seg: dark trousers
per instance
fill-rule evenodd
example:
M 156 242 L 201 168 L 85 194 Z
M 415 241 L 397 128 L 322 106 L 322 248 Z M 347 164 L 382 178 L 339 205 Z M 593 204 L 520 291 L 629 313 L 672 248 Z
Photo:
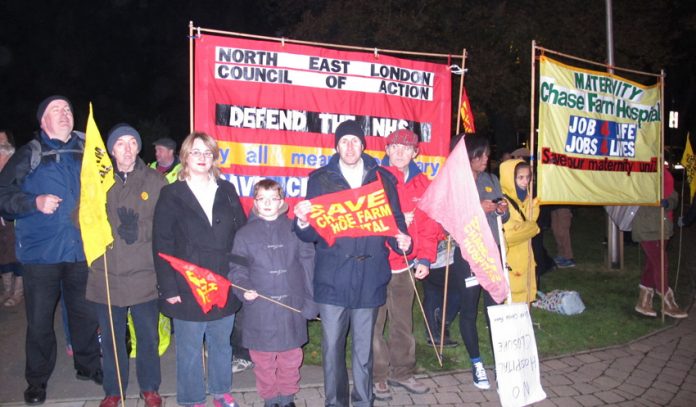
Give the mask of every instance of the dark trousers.
M 430 274 L 422 282 L 424 294 L 423 306 L 428 324 L 436 341 L 439 342 L 439 338 L 441 331 L 440 323 L 442 316 L 442 310 L 444 295 L 445 268 L 430 269 Z M 456 317 L 459 311 L 461 301 L 459 291 L 455 281 L 452 267 L 450 264 L 446 317 L 446 326 L 449 326 Z M 427 329 L 424 335 L 428 336 Z
M 480 357 L 479 340 L 476 322 L 477 322 L 479 299 L 483 292 L 484 301 L 484 313 L 486 320 L 487 326 L 490 326 L 489 317 L 487 311 L 488 306 L 496 305 L 490 294 L 479 285 L 470 287 L 466 287 L 466 278 L 470 277 L 472 274 L 469 264 L 463 259 L 459 247 L 455 252 L 455 259 L 452 267 L 456 286 L 461 298 L 461 305 L 459 311 L 460 322 L 459 327 L 462 338 L 471 359 Z M 490 328 L 489 329 L 489 341 L 490 339 Z
M 373 363 L 372 340 L 378 308 L 351 309 L 327 304 L 318 304 L 321 317 L 322 333 L 322 363 L 324 375 L 325 406 L 330 407 L 367 407 L 373 405 L 373 380 L 372 371 Z M 346 341 L 349 327 L 352 341 L 351 356 L 353 379 L 353 388 L 349 399 L 349 383 L 346 364 Z
M 27 322 L 25 378 L 30 385 L 45 386 L 56 364 L 57 345 L 54 327 L 54 316 L 57 304 L 61 295 L 61 284 L 68 315 L 69 327 L 74 355 L 74 368 L 90 375 L 101 369 L 99 344 L 97 337 L 98 323 L 92 306 L 85 298 L 85 293 L 88 271 L 85 261 L 74 263 L 42 264 L 24 264 L 24 291 Z
M 137 343 L 136 362 L 136 369 L 138 381 L 141 392 L 150 391 L 158 391 L 161 382 L 160 361 L 158 352 L 159 338 L 158 328 L 159 320 L 158 300 L 152 300 L 147 302 L 127 307 L 111 306 L 116 341 L 119 367 L 124 394 L 127 390 L 129 378 L 129 355 L 126 348 L 126 337 L 128 314 L 129 307 L 133 319 Z M 109 310 L 106 304 L 93 303 L 97 313 L 102 332 L 102 343 L 104 379 L 103 386 L 106 396 L 116 396 L 120 394 L 119 390 L 114 351 L 109 318 Z

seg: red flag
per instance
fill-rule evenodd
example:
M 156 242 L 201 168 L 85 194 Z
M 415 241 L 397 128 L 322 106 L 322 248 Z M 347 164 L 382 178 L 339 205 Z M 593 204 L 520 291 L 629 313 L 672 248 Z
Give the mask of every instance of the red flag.
M 449 156 L 439 174 L 432 182 L 421 198 L 417 206 L 446 229 L 460 246 L 463 257 L 467 261 L 482 287 L 487 290 L 496 302 L 501 303 L 509 293 L 509 286 L 504 276 L 499 251 L 482 209 L 463 138 Z
M 199 305 L 204 312 L 208 313 L 215 305 L 222 309 L 226 304 L 229 290 L 231 282 L 207 269 L 188 262 L 173 256 L 168 255 L 161 253 L 157 253 L 165 260 L 186 279 Z
M 465 87 L 462 88 L 461 100 L 462 104 L 460 108 L 461 115 L 461 119 L 463 124 L 464 132 L 467 133 L 476 133 L 473 114 L 468 96 Z
M 396 236 L 399 232 L 388 198 L 383 186 L 381 177 L 378 171 L 376 181 L 356 189 L 350 189 L 319 196 L 311 199 L 312 209 L 307 221 L 312 225 L 322 238 L 326 240 L 329 246 L 333 245 L 336 239 L 341 237 L 388 236 Z

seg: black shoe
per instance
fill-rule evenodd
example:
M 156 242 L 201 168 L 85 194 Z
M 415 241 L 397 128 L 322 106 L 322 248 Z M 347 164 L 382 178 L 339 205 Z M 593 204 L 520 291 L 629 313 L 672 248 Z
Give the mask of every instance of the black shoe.
M 43 404 L 46 399 L 46 394 L 45 385 L 38 386 L 34 385 L 30 385 L 24 392 L 24 399 L 26 404 L 31 405 L 36 405 Z
M 294 402 L 290 402 L 290 403 L 284 405 L 283 407 L 296 407 L 296 404 Z
M 76 373 L 76 379 L 86 381 L 90 380 L 94 381 L 96 384 L 101 385 L 103 384 L 103 371 L 100 369 L 94 372 L 95 373 L 90 374 L 85 371 L 81 370 L 77 370 Z

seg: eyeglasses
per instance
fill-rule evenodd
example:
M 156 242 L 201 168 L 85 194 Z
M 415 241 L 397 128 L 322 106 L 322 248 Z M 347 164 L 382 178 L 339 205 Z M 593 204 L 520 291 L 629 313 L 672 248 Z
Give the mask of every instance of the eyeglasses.
M 259 197 L 254 199 L 256 200 L 254 201 L 261 203 L 268 201 L 271 202 L 276 203 L 282 200 L 278 197 L 269 198 Z
M 190 150 L 190 155 L 196 158 L 203 156 L 203 157 L 207 158 L 211 158 L 214 156 L 213 152 L 209 151 L 192 150 L 191 152 Z

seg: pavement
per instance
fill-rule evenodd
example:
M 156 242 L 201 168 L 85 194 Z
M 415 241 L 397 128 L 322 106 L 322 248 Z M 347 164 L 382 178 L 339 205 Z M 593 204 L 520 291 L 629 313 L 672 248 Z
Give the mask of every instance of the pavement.
M 542 386 L 548 397 L 534 406 L 696 406 L 696 310 L 689 317 L 654 333 L 627 344 L 541 360 L 540 366 Z M 473 386 L 470 370 L 431 374 L 419 374 L 418 378 L 431 389 L 429 393 L 420 395 L 410 394 L 402 388 L 392 388 L 393 398 L 390 402 L 375 402 L 375 406 L 500 406 L 491 365 L 486 367 L 492 385 L 491 390 L 480 390 Z M 13 308 L 0 307 L 0 406 L 23 406 L 23 392 L 26 386 L 23 375 L 24 367 L 25 312 L 22 306 Z M 48 384 L 46 406 L 67 407 L 97 407 L 103 396 L 102 388 L 94 383 L 76 380 L 70 359 L 66 352 L 59 311 L 56 316 L 56 331 L 58 335 L 58 358 L 56 368 Z M 303 366 L 301 388 L 296 398 L 297 407 L 318 407 L 324 405 L 322 370 L 317 366 Z M 234 375 L 233 393 L 240 406 L 260 407 L 264 404 L 256 393 L 253 372 L 245 371 Z M 174 349 L 170 348 L 161 359 L 163 380 L 160 390 L 166 406 L 176 406 L 175 365 Z M 126 407 L 140 407 L 145 404 L 139 400 L 134 363 L 130 365 L 131 388 L 127 390 Z M 214 405 L 209 396 L 208 406 Z

